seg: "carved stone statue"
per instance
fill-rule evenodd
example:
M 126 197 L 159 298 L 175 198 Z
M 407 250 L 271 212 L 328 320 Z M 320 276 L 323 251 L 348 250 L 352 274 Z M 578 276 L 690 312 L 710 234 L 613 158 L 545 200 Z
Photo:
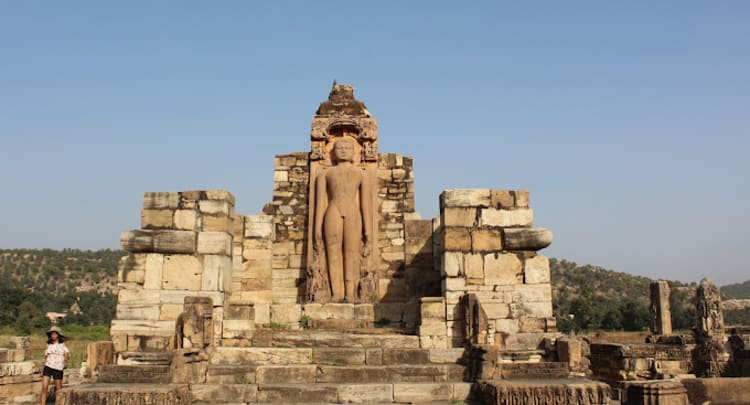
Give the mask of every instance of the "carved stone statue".
M 335 159 L 334 166 L 322 172 L 317 179 L 314 224 L 314 247 L 318 256 L 325 254 L 328 276 L 330 284 L 332 301 L 339 302 L 343 301 L 352 302 L 357 301 L 357 290 L 360 277 L 360 265 L 362 257 L 370 254 L 372 230 L 370 228 L 370 221 L 363 220 L 372 216 L 372 205 L 370 199 L 361 197 L 371 195 L 370 182 L 364 180 L 363 170 L 353 164 L 355 144 L 353 140 L 345 136 L 335 142 L 331 155 Z
M 336 302 L 370 302 L 377 298 L 378 283 L 377 272 L 380 254 L 377 242 L 378 222 L 376 185 L 377 179 L 378 157 L 377 120 L 371 117 L 363 102 L 354 98 L 352 86 L 334 83 L 328 99 L 321 103 L 312 121 L 311 134 L 309 204 L 307 236 L 307 252 L 306 301 L 319 303 Z

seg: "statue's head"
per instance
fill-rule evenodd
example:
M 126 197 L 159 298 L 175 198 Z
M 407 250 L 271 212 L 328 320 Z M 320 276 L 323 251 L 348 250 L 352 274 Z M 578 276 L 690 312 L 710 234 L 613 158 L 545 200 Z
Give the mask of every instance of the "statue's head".
M 332 150 L 332 155 L 336 162 L 347 161 L 352 162 L 354 158 L 355 147 L 354 142 L 351 138 L 345 136 L 338 139 L 335 143 Z

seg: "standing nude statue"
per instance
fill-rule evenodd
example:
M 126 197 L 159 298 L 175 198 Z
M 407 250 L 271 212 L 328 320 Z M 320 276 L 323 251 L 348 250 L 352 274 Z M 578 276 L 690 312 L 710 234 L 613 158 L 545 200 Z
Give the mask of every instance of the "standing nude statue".
M 362 169 L 353 164 L 354 154 L 354 141 L 344 135 L 334 145 L 332 151 L 332 160 L 334 165 L 320 174 L 317 179 L 314 224 L 314 249 L 318 255 L 325 254 L 333 302 L 357 302 L 357 289 L 360 278 L 361 259 L 370 254 L 372 229 L 370 220 L 372 208 L 370 184 L 364 177 Z

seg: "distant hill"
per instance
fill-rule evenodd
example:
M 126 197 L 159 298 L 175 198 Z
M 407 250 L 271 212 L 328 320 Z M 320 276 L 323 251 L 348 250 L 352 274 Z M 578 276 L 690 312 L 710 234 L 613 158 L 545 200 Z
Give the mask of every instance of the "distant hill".
M 107 325 L 114 316 L 116 300 L 116 276 L 119 259 L 128 253 L 121 250 L 101 250 L 93 251 L 73 249 L 58 250 L 44 249 L 0 249 L 0 327 L 27 330 L 48 325 L 44 312 L 70 312 L 64 322 Z M 605 329 L 610 330 L 646 330 L 649 325 L 649 284 L 651 279 L 589 265 L 579 265 L 573 262 L 550 258 L 554 313 L 561 331 Z M 670 298 L 674 330 L 693 328 L 694 320 L 693 299 L 697 285 L 668 281 L 672 292 Z M 744 283 L 721 287 L 724 294 L 735 298 L 750 297 L 750 280 Z M 750 309 L 725 311 L 726 324 L 750 324 Z
M 107 325 L 113 317 L 116 300 L 116 285 L 117 263 L 126 252 L 119 250 L 101 250 L 93 251 L 73 249 L 56 250 L 48 249 L 0 249 L 0 327 L 12 328 L 21 333 L 27 333 L 31 330 L 45 327 L 50 324 L 44 316 L 45 312 L 70 312 L 64 321 L 88 325 L 92 324 Z
M 750 299 L 750 280 L 740 283 L 736 283 L 721 287 L 722 293 L 730 298 L 739 299 Z

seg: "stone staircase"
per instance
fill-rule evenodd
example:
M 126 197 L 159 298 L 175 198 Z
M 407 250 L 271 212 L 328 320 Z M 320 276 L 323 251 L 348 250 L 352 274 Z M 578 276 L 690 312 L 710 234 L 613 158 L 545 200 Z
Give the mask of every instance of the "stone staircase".
M 286 404 L 303 403 L 326 404 L 345 403 L 410 404 L 415 403 L 436 404 L 467 404 L 473 384 L 469 382 L 464 349 L 422 349 L 417 335 L 401 334 L 394 330 L 373 328 L 342 332 L 321 330 L 256 330 L 251 347 L 208 347 L 200 367 L 201 376 L 188 384 L 169 384 L 165 377 L 170 375 L 163 364 L 118 365 L 104 367 L 98 383 L 69 388 L 62 391 L 58 405 L 116 404 L 153 404 L 166 405 L 189 404 Z
M 258 331 L 253 341 L 256 347 L 217 347 L 210 349 L 206 384 L 190 384 L 194 402 L 206 404 L 241 403 L 435 403 L 440 400 L 449 403 L 464 403 L 469 397 L 471 383 L 464 381 L 467 371 L 463 363 L 463 349 L 420 349 L 418 336 L 410 335 L 373 333 L 376 329 L 351 333 L 324 331 Z

